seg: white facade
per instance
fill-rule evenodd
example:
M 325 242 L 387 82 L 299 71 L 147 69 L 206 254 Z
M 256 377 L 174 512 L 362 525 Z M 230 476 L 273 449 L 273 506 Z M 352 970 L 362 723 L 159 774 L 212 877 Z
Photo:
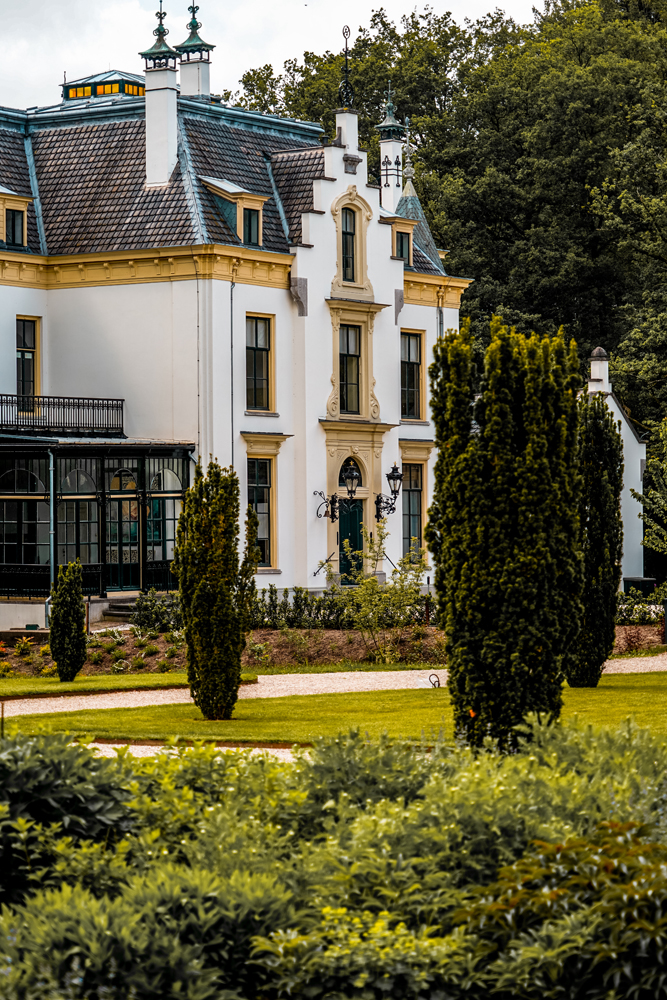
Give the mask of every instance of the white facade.
M 643 523 L 639 516 L 642 510 L 641 505 L 632 495 L 632 490 L 641 494 L 643 490 L 643 476 L 646 463 L 646 445 L 641 439 L 613 392 L 609 376 L 608 358 L 603 349 L 597 348 L 591 357 L 588 390 L 589 394 L 602 393 L 605 397 L 607 406 L 618 425 L 622 441 L 624 468 L 621 501 L 621 512 L 623 524 L 622 580 L 637 581 L 644 577 L 642 540 L 643 536 Z

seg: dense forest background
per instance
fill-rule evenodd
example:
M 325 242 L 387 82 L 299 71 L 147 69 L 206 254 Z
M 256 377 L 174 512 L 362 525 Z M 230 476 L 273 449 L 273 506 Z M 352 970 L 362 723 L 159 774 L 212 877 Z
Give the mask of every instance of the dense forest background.
M 591 349 L 601 344 L 610 354 L 614 388 L 632 417 L 658 447 L 657 424 L 667 416 L 667 56 L 667 0 L 548 1 L 530 25 L 519 25 L 498 9 L 479 21 L 456 24 L 449 13 L 413 12 L 396 25 L 379 9 L 358 33 L 351 51 L 351 77 L 360 118 L 360 139 L 369 152 L 371 173 L 379 170 L 378 124 L 383 116 L 385 91 L 391 78 L 399 119 L 410 116 L 415 147 L 416 184 L 438 246 L 448 250 L 448 273 L 475 278 L 462 301 L 462 314 L 470 317 L 481 351 L 494 312 L 524 331 L 553 334 L 561 326 L 577 341 L 584 372 Z M 307 53 L 287 61 L 279 74 L 269 65 L 249 70 L 240 80 L 241 90 L 224 98 L 247 108 L 320 122 L 332 137 L 343 58 L 340 53 Z

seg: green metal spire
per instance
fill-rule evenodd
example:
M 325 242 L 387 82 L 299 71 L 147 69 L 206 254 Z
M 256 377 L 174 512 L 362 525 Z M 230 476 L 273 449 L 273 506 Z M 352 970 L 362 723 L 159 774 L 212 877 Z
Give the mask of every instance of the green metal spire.
M 392 100 L 392 94 L 391 81 L 389 81 L 388 89 L 385 93 L 386 102 L 385 107 L 385 118 L 382 123 L 374 128 L 380 131 L 380 140 L 392 139 L 401 140 L 405 131 L 405 127 L 398 122 L 394 114 L 395 106 Z
M 187 25 L 190 34 L 186 41 L 175 47 L 176 51 L 180 54 L 189 56 L 196 53 L 204 54 L 213 50 L 215 46 L 204 42 L 199 36 L 198 31 L 202 24 L 197 20 L 196 15 L 199 9 L 194 3 L 188 9 L 193 16 Z
M 170 32 L 163 26 L 163 21 L 167 15 L 162 9 L 163 0 L 159 0 L 160 8 L 156 14 L 159 24 L 153 33 L 156 38 L 155 43 L 147 50 L 139 53 L 146 61 L 146 69 L 170 68 L 170 62 L 174 68 L 177 56 L 177 52 L 170 47 L 166 41 L 166 35 Z M 152 63 L 149 67 L 149 62 Z

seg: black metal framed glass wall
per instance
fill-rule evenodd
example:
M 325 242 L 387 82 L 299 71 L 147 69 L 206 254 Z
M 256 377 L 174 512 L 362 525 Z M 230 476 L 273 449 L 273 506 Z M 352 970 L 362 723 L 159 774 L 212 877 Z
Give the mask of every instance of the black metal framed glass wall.
M 56 563 L 64 564 L 79 557 L 84 569 L 84 592 L 103 595 L 109 590 L 173 590 L 178 584 L 171 570 L 182 497 L 190 482 L 190 449 L 151 447 L 142 451 L 126 447 L 71 446 L 54 442 L 55 513 L 54 518 Z M 0 442 L 0 596 L 47 596 L 50 583 L 49 544 L 50 515 L 49 458 L 43 446 L 16 450 Z

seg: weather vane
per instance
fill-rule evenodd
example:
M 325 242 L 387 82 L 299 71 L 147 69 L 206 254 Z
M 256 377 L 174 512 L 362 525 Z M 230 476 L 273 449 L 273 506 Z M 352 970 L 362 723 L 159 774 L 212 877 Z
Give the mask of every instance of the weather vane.
M 339 99 L 342 107 L 348 108 L 353 106 L 354 96 L 352 87 L 349 81 L 349 64 L 348 60 L 349 56 L 348 41 L 350 34 L 349 26 L 345 25 L 342 32 L 345 39 L 345 56 L 344 79 L 339 88 Z

